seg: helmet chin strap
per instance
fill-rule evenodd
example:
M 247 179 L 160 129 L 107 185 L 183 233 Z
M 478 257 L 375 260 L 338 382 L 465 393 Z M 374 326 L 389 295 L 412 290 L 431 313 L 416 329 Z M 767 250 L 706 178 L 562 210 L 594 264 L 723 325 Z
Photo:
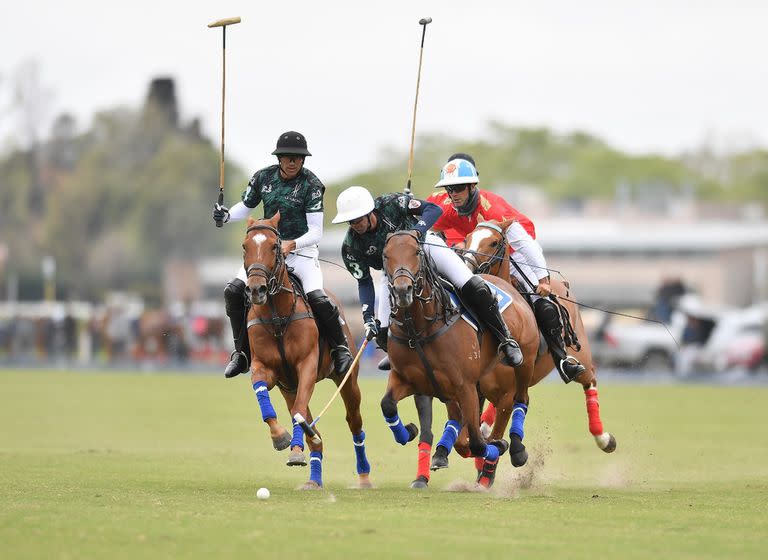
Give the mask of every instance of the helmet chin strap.
M 460 216 L 467 216 L 473 213 L 477 206 L 479 196 L 477 184 L 473 184 L 468 190 L 469 191 L 467 199 L 463 204 L 459 206 L 455 206 L 457 211 Z

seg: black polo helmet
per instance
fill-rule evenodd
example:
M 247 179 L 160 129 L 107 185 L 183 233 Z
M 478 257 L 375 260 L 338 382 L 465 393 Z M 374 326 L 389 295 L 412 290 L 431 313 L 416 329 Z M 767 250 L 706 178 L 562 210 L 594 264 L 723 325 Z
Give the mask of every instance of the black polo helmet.
M 313 155 L 307 150 L 307 142 L 305 138 L 301 133 L 294 131 L 287 131 L 280 135 L 276 144 L 276 148 L 272 153 L 272 155 L 280 156 L 281 155 L 296 155 L 309 156 Z

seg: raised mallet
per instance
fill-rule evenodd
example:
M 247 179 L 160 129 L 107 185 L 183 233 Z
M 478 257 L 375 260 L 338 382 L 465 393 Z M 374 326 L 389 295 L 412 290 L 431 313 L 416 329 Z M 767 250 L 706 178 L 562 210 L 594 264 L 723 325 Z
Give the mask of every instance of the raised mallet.
M 405 190 L 406 194 L 411 193 L 411 182 L 413 169 L 416 116 L 417 111 L 419 90 L 425 34 L 427 25 L 432 22 L 432 18 L 430 17 L 419 19 L 419 24 L 422 25 L 422 34 L 417 79 L 415 100 L 413 114 L 411 139 L 409 155 L 407 184 Z
M 241 17 L 233 17 L 215 21 L 207 25 L 209 28 L 222 27 L 222 94 L 221 117 L 221 139 L 220 162 L 220 185 L 217 203 L 218 206 L 223 205 L 224 175 L 224 150 L 225 128 L 225 92 L 226 70 L 226 60 L 225 56 L 226 48 L 226 26 L 241 23 Z M 216 227 L 223 227 L 223 221 L 216 221 Z

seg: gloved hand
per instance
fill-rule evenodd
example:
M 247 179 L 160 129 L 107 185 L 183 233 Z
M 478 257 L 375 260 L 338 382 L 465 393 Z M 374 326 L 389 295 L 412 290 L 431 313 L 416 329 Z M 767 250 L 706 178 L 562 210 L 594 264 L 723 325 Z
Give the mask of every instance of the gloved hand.
M 551 287 L 550 282 L 548 277 L 540 279 L 535 291 L 538 296 L 544 297 L 548 297 L 551 292 Z
M 220 222 L 225 223 L 229 221 L 230 217 L 229 210 L 227 207 L 216 204 L 215 203 L 213 213 L 213 218 L 215 222 Z
M 366 340 L 370 341 L 376 337 L 379 333 L 379 327 L 377 323 L 374 319 L 369 319 L 364 324 Z

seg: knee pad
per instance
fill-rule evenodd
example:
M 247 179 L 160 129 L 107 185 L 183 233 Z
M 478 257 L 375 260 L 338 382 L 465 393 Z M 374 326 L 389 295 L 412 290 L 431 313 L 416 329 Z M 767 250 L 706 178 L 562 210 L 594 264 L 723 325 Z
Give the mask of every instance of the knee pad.
M 246 285 L 242 280 L 235 278 L 229 282 L 225 288 L 224 293 L 226 312 L 228 316 L 238 312 L 245 306 L 245 289 Z
M 534 302 L 534 312 L 538 322 L 547 325 L 555 324 L 560 324 L 560 318 L 558 310 L 555 304 L 547 298 L 541 298 Z

